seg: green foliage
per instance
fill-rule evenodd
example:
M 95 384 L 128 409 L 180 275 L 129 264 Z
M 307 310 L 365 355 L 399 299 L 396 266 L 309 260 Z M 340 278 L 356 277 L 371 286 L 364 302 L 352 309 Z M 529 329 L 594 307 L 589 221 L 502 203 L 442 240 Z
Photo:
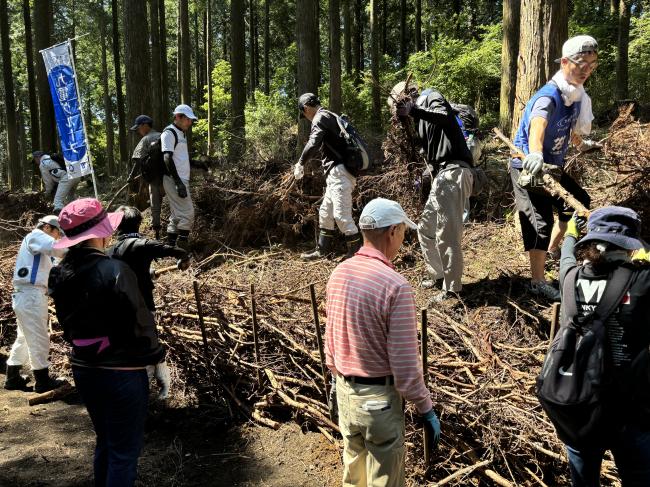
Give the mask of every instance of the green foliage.
M 646 12 L 641 18 L 632 18 L 631 33 L 631 40 L 629 48 L 629 92 L 631 98 L 640 100 L 645 103 L 650 102 L 650 15 Z
M 229 62 L 224 60 L 219 60 L 215 65 L 211 74 L 212 87 L 213 107 L 215 147 L 214 148 L 216 155 L 221 156 L 227 154 L 229 136 L 231 123 L 231 95 L 230 91 L 231 81 L 231 67 Z M 193 133 L 207 141 L 207 118 L 201 118 L 193 125 Z M 208 108 L 207 93 L 207 88 L 204 97 L 204 103 L 201 107 L 203 111 L 207 113 Z

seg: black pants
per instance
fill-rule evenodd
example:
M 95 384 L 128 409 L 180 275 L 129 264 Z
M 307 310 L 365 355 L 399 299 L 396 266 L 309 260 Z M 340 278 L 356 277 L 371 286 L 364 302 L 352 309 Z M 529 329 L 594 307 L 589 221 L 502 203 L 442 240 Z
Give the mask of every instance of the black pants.
M 554 219 L 553 214 L 555 209 L 558 213 L 559 222 L 567 222 L 575 211 L 560 198 L 531 192 L 521 187 L 517 182 L 521 170 L 510 167 L 510 173 L 514 191 L 516 206 L 519 214 L 525 250 L 548 250 Z M 560 179 L 560 184 L 579 201 L 589 209 L 590 203 L 590 196 L 575 180 L 563 172 Z

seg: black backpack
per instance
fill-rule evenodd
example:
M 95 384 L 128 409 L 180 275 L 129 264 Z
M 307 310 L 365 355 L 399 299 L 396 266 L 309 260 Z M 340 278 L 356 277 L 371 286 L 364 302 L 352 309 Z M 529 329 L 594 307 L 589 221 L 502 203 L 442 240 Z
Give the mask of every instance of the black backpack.
M 339 116 L 332 112 L 327 112 L 335 117 L 340 130 L 339 135 L 343 142 L 342 145 L 343 153 L 328 144 L 329 149 L 341 160 L 348 171 L 353 175 L 357 176 L 373 168 L 373 164 L 372 160 L 369 156 L 367 146 L 364 140 L 350 122 L 346 115 Z
M 163 155 L 161 148 L 161 140 L 162 132 L 156 136 L 156 138 L 149 145 L 145 154 L 140 160 L 140 172 L 143 179 L 149 183 L 161 179 L 166 172 Z M 166 127 L 163 132 L 169 131 L 173 134 L 175 142 L 174 149 L 178 143 L 178 137 L 175 131 L 171 127 Z
M 624 266 L 618 266 L 609 277 L 601 299 L 592 314 L 581 318 L 578 314 L 575 293 L 575 289 L 579 266 L 575 266 L 567 272 L 564 282 L 561 326 L 548 351 L 540 374 L 536 382 L 538 400 L 556 429 L 558 436 L 565 444 L 577 448 L 586 445 L 597 445 L 611 426 L 608 417 L 608 406 L 611 400 L 612 381 L 607 369 L 605 356 L 607 349 L 606 321 L 617 309 L 629 287 L 634 271 Z
M 51 159 L 58 164 L 60 168 L 67 172 L 67 168 L 63 156 L 57 153 L 54 153 L 50 155 Z

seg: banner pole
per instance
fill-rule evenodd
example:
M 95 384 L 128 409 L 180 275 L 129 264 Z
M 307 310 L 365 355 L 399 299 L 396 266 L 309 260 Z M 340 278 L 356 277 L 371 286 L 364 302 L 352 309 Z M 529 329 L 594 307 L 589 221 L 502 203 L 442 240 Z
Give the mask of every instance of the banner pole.
M 78 38 L 77 36 L 75 39 L 68 39 L 68 46 L 67 46 L 72 66 L 77 94 L 79 101 L 80 113 L 88 155 L 88 161 L 91 168 L 91 174 L 95 196 L 95 199 L 99 200 L 96 180 L 88 138 L 88 134 L 82 106 L 82 96 L 79 87 L 74 57 L 71 47 L 71 42 Z

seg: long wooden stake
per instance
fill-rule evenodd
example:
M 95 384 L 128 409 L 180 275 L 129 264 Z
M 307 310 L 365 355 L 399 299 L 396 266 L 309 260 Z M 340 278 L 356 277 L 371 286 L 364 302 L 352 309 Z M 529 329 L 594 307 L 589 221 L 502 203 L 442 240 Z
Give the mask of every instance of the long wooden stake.
M 310 295 L 313 313 L 313 317 L 316 331 L 317 342 L 319 351 L 321 370 L 324 384 L 325 396 L 325 402 L 327 405 L 329 398 L 329 390 L 327 378 L 323 345 L 322 341 L 321 330 L 318 313 L 318 307 L 315 292 L 315 285 L 310 283 Z
M 428 322 L 427 309 L 421 309 L 421 351 L 423 375 L 425 385 L 428 389 L 428 332 L 427 334 Z M 428 445 L 430 444 L 430 433 L 426 425 L 423 425 L 423 439 L 425 467 L 428 471 L 431 461 L 430 452 Z
M 552 195 L 560 198 L 582 215 L 589 215 L 589 210 L 549 174 L 544 173 L 542 177 L 545 189 Z M 523 159 L 525 156 L 520 149 L 516 147 L 512 141 L 507 137 L 496 127 L 493 130 L 496 136 L 510 148 L 512 157 L 517 157 Z
M 254 350 L 255 356 L 255 364 L 259 366 L 260 358 L 258 328 L 258 324 L 256 311 L 256 307 L 255 288 L 253 283 L 250 284 L 251 302 L 252 323 L 253 327 Z M 261 387 L 261 378 L 260 369 L 258 367 L 256 370 L 258 386 L 259 384 Z
M 209 365 L 209 357 L 207 336 L 206 331 L 203 313 L 199 287 L 198 281 L 194 280 L 193 285 L 195 297 L 197 308 L 197 312 L 202 336 L 204 355 L 206 361 L 206 365 Z

